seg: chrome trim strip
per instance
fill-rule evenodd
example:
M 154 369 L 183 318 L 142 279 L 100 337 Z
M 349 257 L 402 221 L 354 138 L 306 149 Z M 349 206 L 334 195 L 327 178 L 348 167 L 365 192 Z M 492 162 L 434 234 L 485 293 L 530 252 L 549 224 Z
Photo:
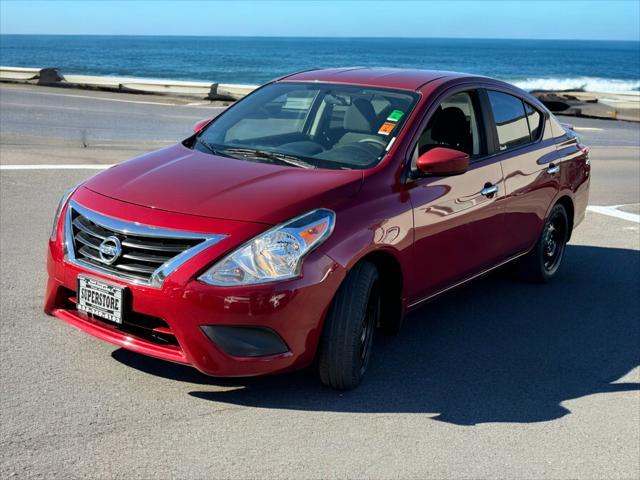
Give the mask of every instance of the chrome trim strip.
M 96 245 L 87 240 L 79 235 L 77 235 L 76 238 L 77 241 L 90 248 L 95 250 L 99 250 L 99 245 Z
M 152 267 L 140 267 L 132 265 L 115 265 L 114 267 L 117 269 L 132 272 L 144 274 L 151 273 L 152 275 L 155 269 Z
M 101 262 L 102 262 L 101 257 L 100 259 L 99 255 L 95 255 L 92 253 L 87 251 L 87 252 L 83 254 L 86 257 L 88 257 L 96 261 Z M 85 247 L 81 247 L 78 252 L 82 252 Z
M 518 258 L 528 253 L 528 251 L 513 256 L 491 267 L 454 284 L 428 296 L 414 302 L 408 305 L 407 308 L 410 309 L 414 308 L 421 304 L 441 295 L 455 288 L 473 280 L 490 272 Z
M 73 226 L 74 226 L 89 236 L 97 238 L 101 240 L 105 240 L 107 238 L 106 237 L 97 233 L 93 231 L 92 231 L 76 219 L 72 222 Z
M 138 254 L 127 253 L 122 255 L 122 257 L 131 260 L 143 261 L 151 263 L 162 264 L 166 261 L 165 257 L 149 254 L 142 254 L 138 253 Z
M 153 288 L 160 288 L 167 277 L 179 267 L 198 254 L 224 239 L 227 235 L 220 234 L 198 233 L 154 227 L 136 222 L 130 223 L 98 213 L 79 204 L 75 200 L 70 200 L 66 208 L 64 227 L 65 234 L 64 249 L 65 260 L 75 265 L 104 275 L 113 278 L 139 285 L 149 286 Z M 159 266 L 153 273 L 148 282 L 124 273 L 116 273 L 110 270 L 96 266 L 76 257 L 73 243 L 72 210 L 76 211 L 98 225 L 119 233 L 153 238 L 176 239 L 200 239 L 202 242 L 180 253 Z

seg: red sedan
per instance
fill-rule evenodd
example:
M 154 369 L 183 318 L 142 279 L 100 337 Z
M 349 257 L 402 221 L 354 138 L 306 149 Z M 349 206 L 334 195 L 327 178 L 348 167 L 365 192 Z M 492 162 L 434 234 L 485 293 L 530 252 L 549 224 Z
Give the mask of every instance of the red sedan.
M 444 292 L 508 262 L 515 261 L 524 278 L 544 283 L 556 275 L 573 229 L 583 220 L 588 197 L 590 166 L 587 148 L 533 96 L 499 80 L 448 72 L 360 68 L 305 71 L 266 84 L 213 120 L 197 125 L 194 134 L 183 142 L 114 166 L 68 192 L 59 204 L 49 245 L 45 311 L 97 337 L 136 352 L 189 365 L 213 376 L 249 376 L 285 371 L 316 364 L 322 383 L 341 390 L 357 386 L 368 368 L 374 332 L 397 333 L 405 313 Z

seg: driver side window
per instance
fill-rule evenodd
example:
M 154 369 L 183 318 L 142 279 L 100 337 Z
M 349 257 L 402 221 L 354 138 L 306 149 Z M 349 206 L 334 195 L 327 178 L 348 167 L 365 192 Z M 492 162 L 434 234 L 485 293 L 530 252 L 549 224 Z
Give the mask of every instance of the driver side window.
M 450 96 L 443 101 L 434 112 L 425 128 L 421 134 L 411 162 L 414 167 L 419 156 L 436 147 L 443 147 L 461 151 L 466 153 L 472 158 L 484 154 L 479 132 L 478 115 L 474 100 L 475 92 L 461 92 Z
M 224 141 L 231 143 L 240 140 L 244 141 L 277 135 L 301 133 L 315 97 L 316 93 L 312 90 L 301 89 L 290 91 L 273 99 L 265 104 L 258 110 L 246 116 L 228 129 Z

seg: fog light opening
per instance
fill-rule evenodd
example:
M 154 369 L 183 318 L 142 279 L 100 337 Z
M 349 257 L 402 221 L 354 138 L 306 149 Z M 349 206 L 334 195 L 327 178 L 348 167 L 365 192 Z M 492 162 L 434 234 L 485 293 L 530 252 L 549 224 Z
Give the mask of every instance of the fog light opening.
M 229 355 L 237 357 L 260 357 L 277 355 L 286 353 L 290 350 L 280 336 L 274 330 L 264 327 L 242 326 L 227 326 L 203 325 L 201 328 L 208 338 Z

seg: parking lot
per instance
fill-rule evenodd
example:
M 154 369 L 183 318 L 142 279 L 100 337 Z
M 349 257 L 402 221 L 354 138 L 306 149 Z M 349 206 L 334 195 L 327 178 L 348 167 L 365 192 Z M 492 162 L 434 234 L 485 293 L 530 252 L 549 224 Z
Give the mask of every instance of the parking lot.
M 99 341 L 41 312 L 46 273 L 45 249 L 59 195 L 100 168 L 188 136 L 192 123 L 220 112 L 220 107 L 186 100 L 4 85 L 0 89 L 0 361 L 0 475 L 105 478 L 270 478 L 274 477 L 471 478 L 640 478 L 640 131 L 637 123 L 565 118 L 592 147 L 593 178 L 589 211 L 583 224 L 575 231 L 557 281 L 545 286 L 520 283 L 502 271 L 477 280 L 430 303 L 409 316 L 399 337 L 377 338 L 370 373 L 361 387 L 345 394 L 325 389 L 310 371 L 255 379 L 218 379 L 205 377 L 193 369 L 141 356 Z

